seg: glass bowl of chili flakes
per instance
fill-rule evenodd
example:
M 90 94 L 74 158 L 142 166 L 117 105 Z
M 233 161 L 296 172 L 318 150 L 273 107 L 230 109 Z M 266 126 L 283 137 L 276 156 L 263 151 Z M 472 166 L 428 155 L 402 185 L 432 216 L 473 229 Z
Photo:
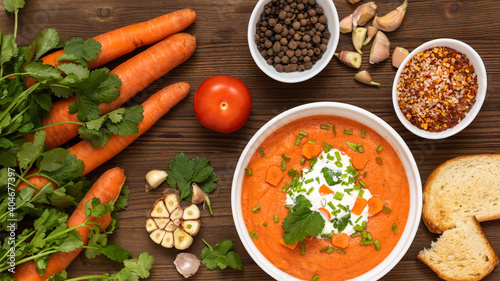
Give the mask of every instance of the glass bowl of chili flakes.
M 394 80 L 393 87 L 393 105 L 398 118 L 407 129 L 416 135 L 428 139 L 443 139 L 456 134 L 467 127 L 478 114 L 486 96 L 487 78 L 484 63 L 479 55 L 472 47 L 458 40 L 445 38 L 433 40 L 423 44 L 411 52 L 400 66 Z

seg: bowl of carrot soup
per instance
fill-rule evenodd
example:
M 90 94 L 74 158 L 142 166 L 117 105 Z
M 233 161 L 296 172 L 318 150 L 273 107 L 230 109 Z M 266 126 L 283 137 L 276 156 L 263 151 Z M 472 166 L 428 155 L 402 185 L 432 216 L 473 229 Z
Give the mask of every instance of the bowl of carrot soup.
M 277 280 L 377 280 L 391 270 L 402 258 L 410 246 L 417 231 L 421 216 L 422 190 L 419 172 L 411 152 L 398 134 L 385 122 L 373 114 L 356 106 L 333 102 L 321 102 L 302 105 L 283 112 L 264 125 L 251 139 L 243 151 L 236 167 L 232 185 L 232 212 L 238 234 L 250 256 L 264 271 Z

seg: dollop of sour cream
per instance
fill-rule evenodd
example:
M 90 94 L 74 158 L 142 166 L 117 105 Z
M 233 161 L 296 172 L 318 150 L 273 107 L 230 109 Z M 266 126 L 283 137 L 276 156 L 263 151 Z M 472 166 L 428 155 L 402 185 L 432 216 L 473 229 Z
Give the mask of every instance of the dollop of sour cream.
M 372 197 L 371 192 L 355 182 L 355 179 L 360 173 L 353 167 L 351 158 L 344 153 L 336 149 L 332 149 L 327 152 L 323 151 L 317 158 L 311 169 L 305 169 L 299 172 L 300 176 L 296 185 L 289 189 L 287 193 L 286 205 L 292 207 L 297 196 L 302 195 L 306 197 L 312 204 L 311 210 L 319 212 L 325 221 L 325 225 L 321 233 L 317 238 L 328 238 L 328 235 L 334 233 L 346 233 L 348 236 L 356 232 L 353 226 L 366 224 L 369 217 L 367 205 L 360 214 L 356 215 L 351 212 L 358 196 L 367 200 Z M 330 217 L 325 213 L 330 212 Z

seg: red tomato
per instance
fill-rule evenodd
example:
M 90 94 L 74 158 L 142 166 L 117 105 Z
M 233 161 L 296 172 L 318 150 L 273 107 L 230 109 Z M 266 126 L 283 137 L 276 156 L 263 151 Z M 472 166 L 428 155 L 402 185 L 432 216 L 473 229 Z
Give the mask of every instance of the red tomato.
M 241 80 L 230 76 L 222 75 L 216 75 L 205 80 L 197 89 L 194 99 L 194 108 L 195 116 L 202 125 L 208 128 L 221 133 L 228 133 L 233 132 L 241 128 L 245 123 L 249 116 L 251 108 L 251 98 L 249 90 Z

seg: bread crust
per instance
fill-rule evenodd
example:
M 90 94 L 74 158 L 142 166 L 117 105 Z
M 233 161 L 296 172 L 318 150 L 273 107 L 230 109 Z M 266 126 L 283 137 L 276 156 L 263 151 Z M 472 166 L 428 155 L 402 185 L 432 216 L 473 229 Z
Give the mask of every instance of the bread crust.
M 444 162 L 434 169 L 427 179 L 423 189 L 423 202 L 422 219 L 430 232 L 442 234 L 445 230 L 456 227 L 454 222 L 447 223 L 443 220 L 446 216 L 440 214 L 439 206 L 431 205 L 430 201 L 435 198 L 432 198 L 434 192 L 435 182 L 440 176 L 443 176 L 443 170 L 446 170 L 449 166 L 461 161 L 465 160 L 465 161 L 473 159 L 488 158 L 492 157 L 500 159 L 500 154 L 485 154 L 461 156 L 450 159 Z M 490 214 L 477 217 L 478 222 L 500 219 L 500 213 L 496 214 Z

